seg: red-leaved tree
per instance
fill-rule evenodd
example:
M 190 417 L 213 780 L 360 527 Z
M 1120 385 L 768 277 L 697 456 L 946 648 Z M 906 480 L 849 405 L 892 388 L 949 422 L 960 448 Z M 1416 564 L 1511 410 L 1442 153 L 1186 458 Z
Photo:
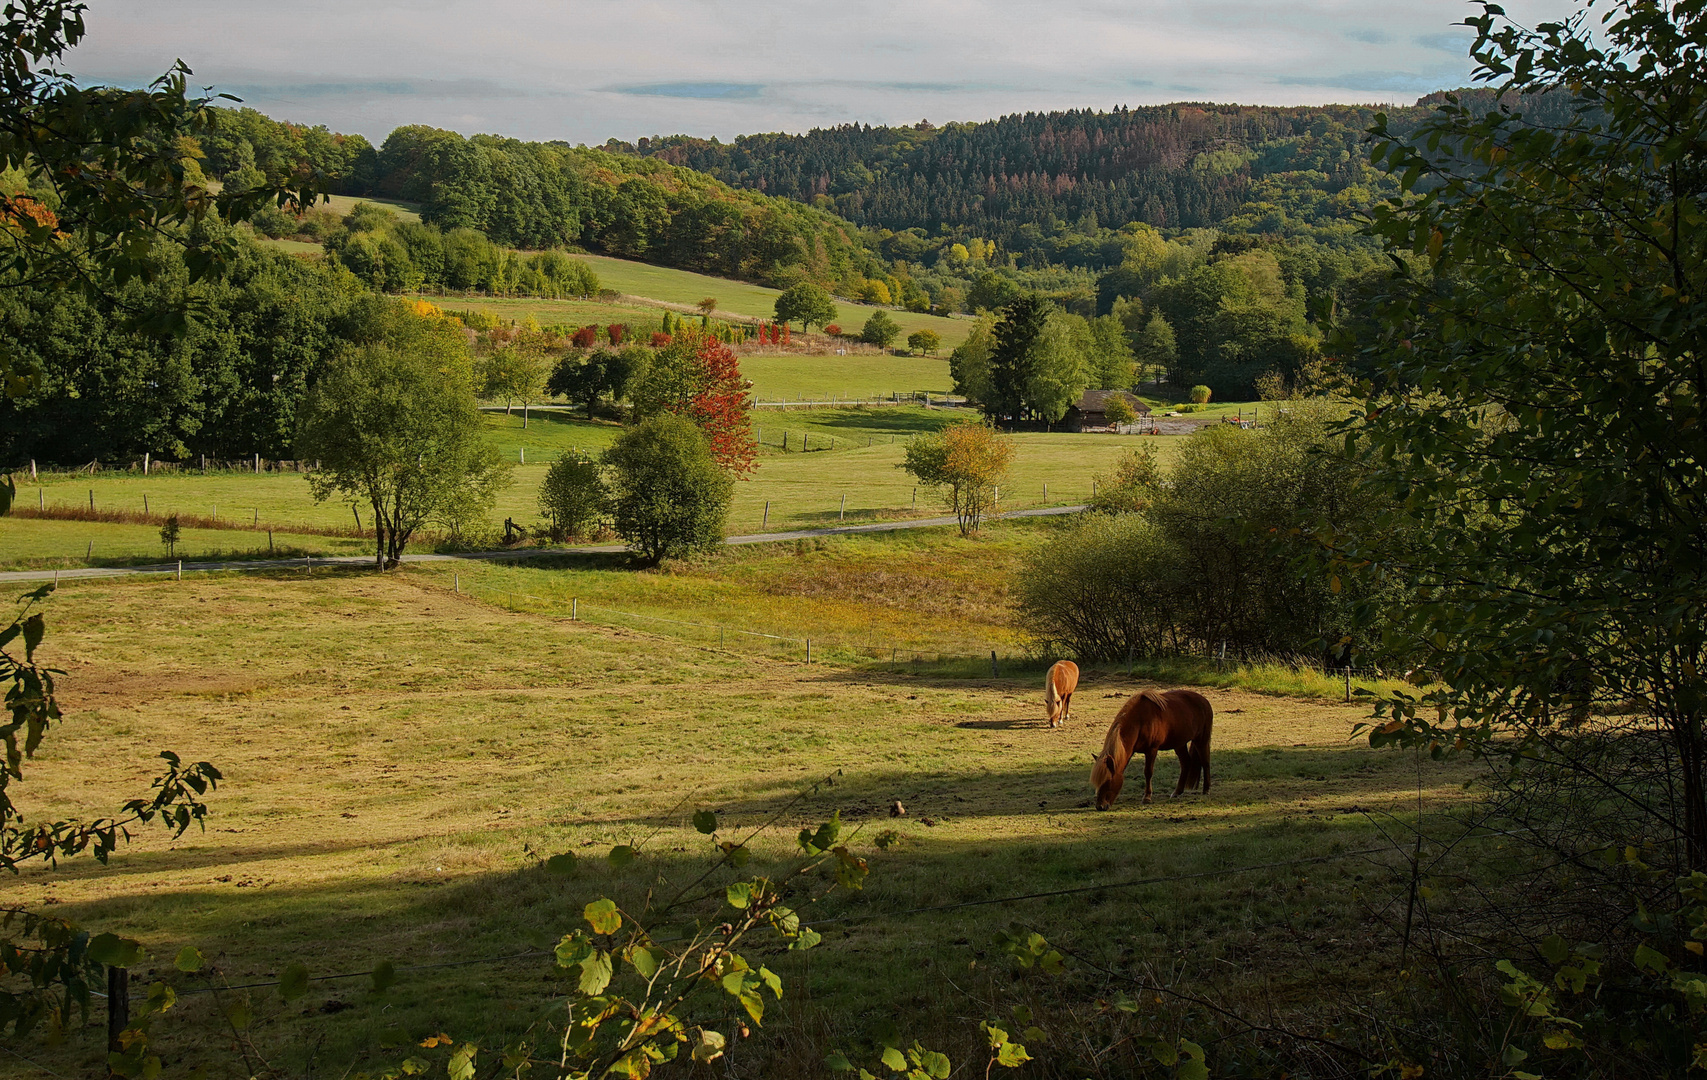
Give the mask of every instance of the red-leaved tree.
M 614 347 L 620 346 L 623 342 L 627 329 L 626 324 L 614 323 L 607 326 L 607 332 L 610 344 Z
M 738 477 L 750 472 L 756 467 L 756 443 L 751 432 L 749 391 L 751 384 L 741 376 L 737 355 L 724 343 L 708 336 L 701 341 L 695 355 L 695 390 L 687 404 L 686 414 L 707 436 L 713 456 L 720 466 Z
M 572 345 L 577 348 L 589 349 L 597 344 L 600 329 L 596 326 L 585 326 L 575 331 L 571 339 Z
M 660 349 L 669 346 L 673 341 L 672 335 L 663 332 L 655 331 L 650 334 L 650 346 L 655 349 Z

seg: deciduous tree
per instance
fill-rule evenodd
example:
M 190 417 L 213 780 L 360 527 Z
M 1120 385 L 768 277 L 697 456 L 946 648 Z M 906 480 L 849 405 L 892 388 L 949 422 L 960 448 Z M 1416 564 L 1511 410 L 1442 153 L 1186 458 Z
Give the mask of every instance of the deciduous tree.
M 679 557 L 719 546 L 733 491 L 733 480 L 714 458 L 710 442 L 702 431 L 686 417 L 666 412 L 652 416 L 624 431 L 602 457 L 611 472 L 610 501 L 617 533 L 634 545 L 644 560 L 654 565 L 668 557 Z
M 474 396 L 472 366 L 461 328 L 448 318 L 421 318 L 399 308 L 390 312 L 380 340 L 329 362 L 304 405 L 297 435 L 298 457 L 319 462 L 308 478 L 311 491 L 320 502 L 337 493 L 369 503 L 376 534 L 376 562 L 381 569 L 397 565 L 412 534 L 425 523 L 470 497 L 489 509 L 510 470 L 486 440 L 484 425 Z
M 997 499 L 999 485 L 1010 467 L 1014 453 L 1011 440 L 1000 435 L 988 424 L 972 421 L 961 421 L 933 434 L 916 437 L 907 445 L 903 462 L 898 466 L 912 475 L 923 485 L 943 490 L 945 500 L 956 516 L 962 536 L 970 536 L 978 531 L 984 516 Z
M 820 286 L 809 282 L 800 282 L 791 286 L 779 295 L 775 303 L 775 316 L 778 321 L 785 324 L 794 321 L 800 322 L 804 331 L 814 324 L 822 326 L 837 320 L 837 309 L 828 292 Z
M 863 342 L 886 349 L 900 334 L 900 325 L 884 311 L 876 311 L 866 321 L 861 329 L 860 338 Z

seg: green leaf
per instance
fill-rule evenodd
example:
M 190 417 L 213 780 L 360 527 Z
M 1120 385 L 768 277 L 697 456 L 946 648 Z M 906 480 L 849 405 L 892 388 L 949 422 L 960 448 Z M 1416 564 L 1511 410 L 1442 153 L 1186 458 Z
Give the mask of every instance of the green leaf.
M 765 986 L 771 989 L 774 995 L 779 1001 L 782 997 L 782 983 L 779 976 L 772 972 L 767 967 L 761 966 L 759 970 L 759 975 Z
M 745 910 L 751 902 L 754 889 L 753 882 L 737 882 L 728 886 L 726 890 L 726 899 L 730 906 L 740 910 Z
M 881 1059 L 885 1066 L 895 1072 L 904 1072 L 908 1069 L 906 1059 L 899 1049 L 891 1046 L 884 1049 Z
M 560 876 L 566 876 L 574 873 L 577 863 L 577 856 L 572 852 L 565 852 L 552 856 L 545 861 L 544 866 L 547 873 Z
M 649 978 L 658 970 L 658 960 L 648 948 L 636 946 L 630 950 L 627 958 L 630 963 L 642 977 Z
M 203 955 L 194 946 L 185 946 L 177 955 L 174 961 L 174 966 L 179 972 L 192 973 L 200 970 L 204 963 Z
M 840 831 L 839 809 L 833 816 L 831 820 L 821 825 L 812 839 L 812 846 L 821 851 L 830 849 L 835 843 Z
M 621 869 L 633 863 L 637 857 L 637 850 L 628 845 L 620 845 L 612 848 L 607 857 L 609 864 L 614 868 Z
M 717 832 L 718 824 L 716 814 L 708 810 L 699 810 L 692 816 L 692 822 L 696 830 L 702 834 L 709 835 Z
M 612 934 L 621 928 L 622 917 L 614 901 L 607 898 L 588 903 L 584 909 L 584 917 L 596 934 Z
M 1541 942 L 1541 951 L 1548 962 L 1556 966 L 1562 965 L 1568 960 L 1570 953 L 1568 944 L 1560 935 L 1554 934 L 1547 937 Z
M 474 1043 L 465 1043 L 454 1050 L 447 1064 L 448 1080 L 473 1080 L 475 1073 L 475 1059 L 477 1048 Z
M 1032 1060 L 1023 1045 L 1009 1041 L 997 1048 L 996 1059 L 997 1064 L 1011 1068 L 1017 1067 L 1026 1062 Z
M 253 1013 L 246 1001 L 239 1000 L 233 1002 L 226 1010 L 225 1015 L 232 1027 L 240 1031 L 248 1028 L 253 1021 Z
M 946 1080 L 952 1070 L 949 1059 L 943 1054 L 927 1050 L 915 1043 L 913 1050 L 914 1055 L 923 1071 L 935 1080 Z
M 1528 1058 L 1528 1052 L 1513 1044 L 1506 1046 L 1502 1055 L 1502 1063 L 1510 1067 L 1516 1066 Z
M 833 1071 L 852 1071 L 854 1067 L 845 1055 L 841 1051 L 833 1050 L 826 1057 L 826 1066 Z
M 790 950 L 803 951 L 812 948 L 821 943 L 823 937 L 818 932 L 810 928 L 803 928 L 795 939 L 789 946 Z
M 395 965 L 388 959 L 377 964 L 370 975 L 372 993 L 382 993 L 396 982 L 396 972 Z
M 597 995 L 603 992 L 610 982 L 613 972 L 613 967 L 610 955 L 604 951 L 595 949 L 581 961 L 580 965 L 582 973 L 578 983 L 581 993 L 589 995 Z
M 287 1002 L 303 996 L 307 992 L 309 979 L 308 970 L 302 963 L 296 962 L 287 966 L 280 975 L 277 989 L 280 998 Z
M 582 936 L 579 930 L 563 937 L 554 950 L 559 967 L 568 968 L 579 964 L 592 950 L 593 946 Z
M 692 1059 L 699 1064 L 708 1064 L 724 1054 L 726 1046 L 726 1039 L 720 1032 L 701 1028 L 699 1039 L 692 1052 Z
M 89 959 L 110 967 L 128 968 L 134 965 L 141 959 L 143 952 L 141 943 L 132 939 L 123 938 L 111 933 L 102 933 L 90 940 L 87 952 Z
M 1658 973 L 1664 973 L 1670 963 L 1667 957 L 1644 944 L 1637 946 L 1634 955 L 1634 965 L 1639 970 L 1646 968 Z

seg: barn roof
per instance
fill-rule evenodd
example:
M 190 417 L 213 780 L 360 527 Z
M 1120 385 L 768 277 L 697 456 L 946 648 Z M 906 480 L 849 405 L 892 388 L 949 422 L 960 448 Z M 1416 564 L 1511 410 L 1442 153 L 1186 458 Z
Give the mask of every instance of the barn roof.
M 1083 414 L 1104 414 L 1107 398 L 1117 395 L 1123 397 L 1138 415 L 1147 415 L 1151 410 L 1147 405 L 1129 392 L 1117 390 L 1090 390 L 1083 393 L 1074 406 Z

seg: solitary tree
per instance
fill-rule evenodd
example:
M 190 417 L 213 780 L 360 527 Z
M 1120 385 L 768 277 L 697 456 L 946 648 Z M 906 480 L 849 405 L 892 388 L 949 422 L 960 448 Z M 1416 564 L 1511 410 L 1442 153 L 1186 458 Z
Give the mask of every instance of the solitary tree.
M 596 521 L 606 507 L 607 493 L 600 465 L 595 461 L 579 453 L 571 452 L 552 464 L 542 482 L 538 497 L 540 514 L 551 522 L 551 535 L 554 540 L 561 540 L 565 534 L 582 534 Z
M 507 416 L 515 402 L 520 401 L 524 406 L 524 430 L 528 424 L 528 406 L 545 391 L 550 371 L 543 348 L 535 343 L 518 340 L 515 344 L 495 351 L 481 364 L 482 394 L 489 399 L 505 401 Z
M 837 309 L 828 292 L 818 285 L 808 282 L 800 282 L 784 290 L 775 301 L 775 318 L 782 323 L 799 321 L 804 331 L 814 324 L 822 326 L 837 320 Z
M 701 430 L 684 416 L 661 412 L 626 430 L 602 456 L 611 473 L 610 503 L 617 533 L 636 547 L 643 560 L 654 565 L 667 557 L 680 557 L 720 545 L 733 491 L 733 479 L 713 458 L 709 441 Z
M 957 518 L 962 536 L 970 536 L 978 531 L 983 517 L 999 494 L 998 486 L 1010 467 L 1013 455 L 1012 441 L 999 435 L 988 424 L 972 421 L 960 421 L 939 432 L 914 438 L 907 446 L 903 463 L 898 466 L 912 475 L 923 485 L 941 490 L 947 503 Z
M 885 312 L 880 310 L 873 313 L 867 320 L 862 328 L 860 337 L 863 342 L 886 348 L 896 339 L 900 332 L 900 326 Z
M 700 300 L 696 306 L 703 316 L 708 316 L 714 312 L 718 306 L 718 302 L 717 298 L 708 296 Z
M 307 479 L 315 499 L 322 502 L 338 492 L 371 505 L 376 539 L 376 562 L 381 569 L 397 565 L 412 534 L 427 521 L 471 500 L 489 509 L 508 477 L 508 467 L 487 440 L 473 390 L 471 366 L 461 329 L 448 319 L 416 317 L 398 308 L 388 312 L 383 340 L 328 362 L 302 408 L 296 440 L 298 457 L 320 463 Z
M 1125 396 L 1120 393 L 1111 393 L 1104 401 L 1104 414 L 1110 423 L 1116 425 L 1123 425 L 1132 423 L 1137 417 L 1136 411 Z
M 160 540 L 168 549 L 169 558 L 175 553 L 175 544 L 180 541 L 181 529 L 178 514 L 173 514 L 166 519 L 159 532 Z
M 933 330 L 923 329 L 914 332 L 908 336 L 907 341 L 908 346 L 911 351 L 933 355 L 940 349 L 942 344 L 940 335 Z
M 995 418 L 1017 419 L 1025 409 L 1027 391 L 1037 371 L 1039 360 L 1039 346 L 1052 304 L 1034 295 L 1028 294 L 1015 299 L 1006 306 L 994 328 L 989 361 L 990 379 L 986 407 Z

